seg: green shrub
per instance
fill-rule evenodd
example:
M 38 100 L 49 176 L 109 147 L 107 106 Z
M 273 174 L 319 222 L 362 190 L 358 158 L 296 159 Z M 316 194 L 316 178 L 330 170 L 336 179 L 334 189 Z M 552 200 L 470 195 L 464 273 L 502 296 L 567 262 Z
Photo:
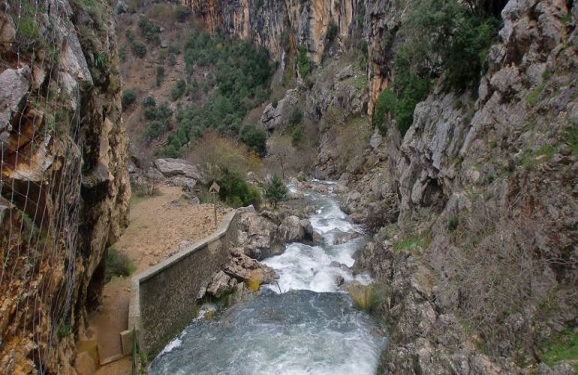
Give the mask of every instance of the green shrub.
M 263 157 L 267 154 L 266 139 L 266 135 L 265 131 L 253 125 L 249 125 L 244 127 L 241 131 L 240 135 L 239 140 L 247 146 L 250 150 L 254 152 L 261 157 Z
M 440 78 L 445 88 L 461 91 L 475 86 L 479 80 L 482 71 L 487 68 L 487 53 L 497 34 L 497 21 L 493 15 L 475 7 L 451 0 L 417 0 L 411 7 L 399 33 L 403 41 L 397 50 L 394 65 L 393 91 L 397 97 L 394 113 L 398 128 L 403 136 L 412 123 L 415 106 L 427 96 L 432 80 Z M 376 125 L 380 125 L 382 116 L 378 116 Z
M 292 146 L 296 148 L 301 145 L 303 138 L 303 128 L 304 127 L 300 126 L 296 128 L 292 134 L 291 141 Z
M 156 106 L 156 102 L 153 96 L 149 95 L 147 95 L 147 96 L 144 100 L 142 104 L 145 108 L 151 107 L 155 107 Z
M 151 22 L 147 17 L 141 16 L 138 22 L 138 26 L 143 36 L 148 42 L 152 42 L 159 43 L 160 41 L 160 27 Z
M 137 57 L 142 58 L 146 55 L 147 51 L 146 46 L 138 40 L 133 40 L 135 41 L 130 42 L 131 52 L 132 50 L 133 55 Z
M 119 58 L 121 62 L 125 62 L 126 60 L 126 49 L 124 47 L 120 47 L 118 51 Z
M 448 230 L 448 231 L 453 232 L 458 228 L 459 224 L 459 218 L 456 216 L 452 216 L 448 221 L 448 226 L 447 224 Z
M 295 126 L 301 123 L 303 117 L 303 113 L 299 107 L 294 107 L 289 117 L 288 122 L 291 127 Z
M 136 90 L 134 89 L 128 89 L 123 91 L 121 99 L 122 106 L 123 110 L 124 110 L 134 103 L 136 99 Z
M 326 39 L 330 41 L 333 41 L 336 37 L 339 31 L 339 28 L 335 21 L 333 19 L 329 21 L 329 23 L 326 34 Z
M 304 79 L 307 77 L 310 72 L 312 68 L 312 62 L 308 56 L 307 54 L 307 50 L 304 46 L 300 46 L 298 49 L 298 60 L 297 62 L 299 75 Z
M 176 84 L 176 85 L 171 91 L 171 97 L 172 101 L 176 101 L 182 97 L 186 90 L 186 84 L 184 80 L 183 79 L 179 79 Z
M 274 175 L 270 180 L 265 183 L 264 190 L 264 196 L 269 202 L 273 204 L 274 208 L 276 208 L 278 203 L 286 199 L 288 192 L 287 188 L 280 177 L 278 175 Z
M 247 206 L 252 204 L 258 207 L 260 200 L 260 193 L 255 187 L 251 186 L 244 180 L 235 174 L 226 169 L 223 170 L 219 181 L 220 189 L 219 193 L 220 199 L 233 207 Z
M 164 67 L 159 65 L 156 69 L 156 86 L 159 87 L 161 86 L 164 80 L 165 76 L 165 71 Z
M 387 133 L 387 128 L 388 122 L 386 121 L 386 117 L 394 114 L 396 106 L 396 97 L 394 93 L 391 89 L 385 89 L 379 94 L 378 100 L 376 104 L 373 119 L 373 123 L 384 137 Z
M 136 269 L 136 267 L 129 257 L 123 252 L 118 250 L 114 247 L 110 247 L 107 252 L 106 269 L 105 281 L 109 282 L 113 276 L 126 277 L 130 276 Z

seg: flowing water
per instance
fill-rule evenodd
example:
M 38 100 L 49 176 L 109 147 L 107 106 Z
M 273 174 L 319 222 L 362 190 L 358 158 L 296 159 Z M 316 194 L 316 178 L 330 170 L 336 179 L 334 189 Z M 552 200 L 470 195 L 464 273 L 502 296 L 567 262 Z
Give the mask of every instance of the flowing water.
M 341 239 L 354 233 L 361 234 L 360 229 L 346 220 L 346 215 L 340 210 L 331 194 L 327 196 L 315 193 L 305 193 L 306 197 L 317 209 L 310 219 L 314 229 L 323 236 L 324 243 L 316 247 L 297 243 L 288 244 L 283 254 L 268 259 L 263 262 L 276 269 L 280 277 L 277 285 L 266 286 L 256 298 L 236 305 L 211 320 L 199 319 L 194 321 L 153 360 L 148 373 L 155 374 L 251 375 L 255 374 L 294 375 L 308 374 L 315 375 L 362 375 L 375 373 L 379 355 L 386 343 L 386 339 L 370 316 L 354 308 L 350 296 L 342 291 L 339 284 L 356 279 L 359 283 L 367 283 L 371 280 L 365 275 L 352 276 L 348 269 L 354 262 L 353 255 L 363 242 L 363 235 L 335 246 Z

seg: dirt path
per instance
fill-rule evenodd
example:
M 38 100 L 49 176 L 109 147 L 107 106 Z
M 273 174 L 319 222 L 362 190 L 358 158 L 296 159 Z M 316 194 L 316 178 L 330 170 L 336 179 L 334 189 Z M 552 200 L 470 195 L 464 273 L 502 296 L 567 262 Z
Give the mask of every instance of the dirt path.
M 139 198 L 131 205 L 130 224 L 124 234 L 114 246 L 119 250 L 125 252 L 135 264 L 138 273 L 161 261 L 179 250 L 184 244 L 195 242 L 207 236 L 215 231 L 214 214 L 213 206 L 209 204 L 194 205 L 188 200 L 182 197 L 181 189 L 176 187 L 160 186 L 160 195 L 146 198 Z M 101 361 L 121 353 L 119 333 L 128 328 L 128 304 L 130 293 L 130 280 L 114 277 L 104 288 L 102 305 L 89 316 L 89 324 L 97 339 Z M 95 374 L 118 375 L 130 374 L 132 368 L 129 357 L 100 368 Z M 218 207 L 217 214 L 217 222 L 231 209 Z

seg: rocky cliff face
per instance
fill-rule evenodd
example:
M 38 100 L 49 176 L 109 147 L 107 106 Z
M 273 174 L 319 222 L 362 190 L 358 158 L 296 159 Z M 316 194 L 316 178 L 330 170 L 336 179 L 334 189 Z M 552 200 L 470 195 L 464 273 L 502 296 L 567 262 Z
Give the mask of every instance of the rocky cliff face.
M 208 30 L 213 31 L 219 30 L 242 39 L 253 38 L 257 44 L 267 47 L 274 59 L 281 61 L 283 57 L 283 50 L 289 48 L 291 43 L 306 46 L 308 51 L 315 62 L 320 63 L 327 45 L 326 36 L 330 27 L 336 28 L 337 35 L 344 37 L 348 36 L 354 26 L 364 16 L 359 14 L 359 4 L 350 0 L 342 0 L 337 2 L 324 0 L 303 1 L 289 0 L 282 2 L 267 0 L 250 1 L 246 0 L 237 2 L 214 0 L 207 1 L 189 0 L 181 0 L 182 4 L 191 8 L 194 13 L 202 17 Z
M 104 282 L 104 264 L 107 247 L 117 239 L 126 225 L 130 190 L 126 168 L 126 141 L 120 113 L 120 80 L 113 22 L 106 2 L 51 1 L 40 3 L 4 3 L 0 19 L 0 144 L 2 152 L 0 190 L 1 194 L 0 219 L 2 223 L 0 287 L 1 334 L 0 367 L 4 373 L 72 373 L 75 339 L 82 334 L 86 312 L 99 299 Z
M 502 11 L 503 26 L 500 31 L 500 42 L 492 47 L 489 70 L 482 79 L 476 93 L 458 95 L 437 90 L 416 107 L 413 124 L 405 136 L 389 132 L 386 140 L 375 134 L 366 169 L 373 172 L 357 176 L 357 184 L 350 196 L 349 206 L 361 220 L 378 220 L 385 226 L 360 256 L 358 266 L 370 268 L 390 289 L 383 311 L 389 320 L 393 346 L 383 357 L 383 373 L 466 373 L 477 374 L 522 372 L 516 365 L 542 360 L 541 346 L 564 328 L 575 329 L 578 323 L 578 307 L 575 293 L 578 270 L 577 164 L 578 90 L 576 75 L 578 64 L 577 4 L 554 1 L 509 2 Z M 557 373 L 572 373 L 572 369 L 562 366 Z M 543 365 L 539 373 L 550 373 Z

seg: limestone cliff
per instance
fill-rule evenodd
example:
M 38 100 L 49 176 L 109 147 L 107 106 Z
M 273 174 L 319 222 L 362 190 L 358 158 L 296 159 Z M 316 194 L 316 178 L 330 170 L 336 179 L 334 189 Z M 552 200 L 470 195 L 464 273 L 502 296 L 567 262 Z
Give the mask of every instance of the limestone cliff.
M 104 282 L 104 264 L 107 247 L 116 240 L 127 224 L 130 189 L 126 167 L 126 144 L 120 106 L 120 82 L 114 24 L 106 1 L 3 2 L 0 14 L 0 143 L 2 154 L 0 184 L 1 259 L 0 284 L 0 367 L 3 373 L 39 373 L 62 374 L 73 373 L 75 339 L 82 334 L 86 313 L 98 301 Z
M 489 70 L 482 78 L 476 92 L 458 94 L 436 87 L 426 100 L 415 108 L 413 125 L 403 137 L 391 127 L 386 139 L 374 134 L 364 170 L 371 172 L 358 175 L 347 204 L 358 219 L 379 224 L 380 232 L 359 257 L 358 267 L 372 269 L 390 290 L 383 307 L 392 335 L 392 347 L 382 358 L 383 373 L 458 373 L 481 374 L 530 371 L 516 367 L 543 360 L 543 345 L 566 329 L 575 329 L 578 323 L 576 288 L 578 261 L 577 147 L 578 105 L 576 74 L 578 70 L 578 13 L 576 4 L 554 1 L 509 1 L 501 13 L 503 24 L 500 31 L 500 41 L 491 48 Z M 566 364 L 556 373 L 573 373 Z M 538 373 L 550 373 L 543 365 Z

